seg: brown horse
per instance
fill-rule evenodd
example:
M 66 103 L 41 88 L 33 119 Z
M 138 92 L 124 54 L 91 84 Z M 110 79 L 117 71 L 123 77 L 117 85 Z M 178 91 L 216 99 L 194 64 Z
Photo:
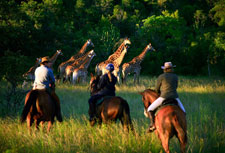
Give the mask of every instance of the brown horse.
M 185 113 L 178 107 L 180 106 L 172 105 L 165 105 L 158 110 L 156 115 L 155 118 L 155 123 L 156 129 L 155 131 L 161 141 L 163 147 L 166 153 L 170 153 L 169 146 L 169 141 L 174 135 L 179 139 L 181 152 L 183 153 L 185 152 L 185 148 L 187 141 L 187 131 L 186 133 L 187 126 Z M 155 91 L 150 89 L 147 89 L 140 93 L 142 96 L 142 100 L 144 104 L 145 112 L 145 116 L 146 114 L 147 109 L 159 96 Z
M 38 127 L 41 122 L 42 127 L 44 122 L 48 121 L 48 126 L 47 131 L 49 132 L 51 127 L 54 122 L 54 118 L 56 115 L 56 110 L 57 110 L 54 102 L 49 94 L 44 90 L 32 90 L 26 94 L 25 103 L 22 113 L 21 118 L 21 123 L 25 122 L 26 119 L 27 121 L 27 126 L 30 132 L 30 127 L 31 127 L 34 121 L 35 121 L 36 129 L 40 129 Z
M 97 106 L 96 107 L 96 116 L 97 120 L 90 121 L 91 126 L 95 126 L 94 125 L 98 120 L 98 122 L 101 126 L 102 122 L 104 123 L 109 123 L 113 121 L 117 122 L 117 119 L 119 119 L 125 131 L 127 131 L 132 130 L 134 133 L 134 130 L 130 115 L 130 110 L 127 101 L 122 98 L 118 96 L 115 96 L 113 97 L 104 98 L 103 102 Z M 97 89 L 97 85 L 100 79 L 100 76 L 93 76 L 93 74 L 91 74 L 90 86 L 91 94 L 92 95 L 98 91 Z M 89 116 L 90 114 L 90 107 L 89 109 Z

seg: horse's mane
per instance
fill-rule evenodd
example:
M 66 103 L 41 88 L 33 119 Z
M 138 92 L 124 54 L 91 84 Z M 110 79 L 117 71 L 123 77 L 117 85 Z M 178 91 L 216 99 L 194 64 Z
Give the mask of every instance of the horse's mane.
M 90 94 L 93 94 L 97 92 L 98 92 L 98 90 L 97 86 L 99 82 L 101 75 L 98 75 L 90 77 L 94 79 L 91 79 L 92 81 L 90 85 L 90 88 L 92 93 Z M 94 85 L 93 87 L 93 83 L 95 83 Z M 94 89 L 94 90 L 93 91 L 93 89 Z
M 159 94 L 153 89 L 149 89 L 151 88 L 144 90 L 148 92 L 149 93 L 157 95 L 155 96 L 159 96 Z

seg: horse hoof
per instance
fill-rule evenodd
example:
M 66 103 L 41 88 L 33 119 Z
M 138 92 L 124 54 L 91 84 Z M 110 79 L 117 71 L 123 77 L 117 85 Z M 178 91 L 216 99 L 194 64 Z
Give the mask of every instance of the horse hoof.
M 91 126 L 94 126 L 95 122 L 95 120 L 91 120 L 89 121 Z
M 59 122 L 62 122 L 63 121 L 62 116 L 61 114 L 57 114 L 56 117 Z

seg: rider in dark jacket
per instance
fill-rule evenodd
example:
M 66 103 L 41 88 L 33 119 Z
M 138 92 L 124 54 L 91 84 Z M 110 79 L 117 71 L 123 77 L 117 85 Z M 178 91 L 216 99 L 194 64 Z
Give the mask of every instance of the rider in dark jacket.
M 164 100 L 169 99 L 176 99 L 177 103 L 178 101 L 178 106 L 183 110 L 181 111 L 186 112 L 183 105 L 180 100 L 178 96 L 177 90 L 178 84 L 178 78 L 176 74 L 174 73 L 173 68 L 177 66 L 173 66 L 171 62 L 166 62 L 165 61 L 164 66 L 161 67 L 163 70 L 165 72 L 158 77 L 155 90 L 160 96 L 150 105 L 148 109 L 149 115 L 151 122 L 149 127 L 147 131 L 150 132 L 154 131 L 156 128 L 154 124 L 154 111 L 162 104 Z
M 106 68 L 108 71 L 109 72 L 105 74 L 101 77 L 97 86 L 99 90 L 96 94 L 92 95 L 90 99 L 89 100 L 90 116 L 90 120 L 91 122 L 94 118 L 96 114 L 95 109 L 96 111 L 95 105 L 98 99 L 105 96 L 115 96 L 115 84 L 117 83 L 117 79 L 112 72 L 113 72 L 114 68 L 114 65 L 110 63 L 110 64 L 107 65 Z

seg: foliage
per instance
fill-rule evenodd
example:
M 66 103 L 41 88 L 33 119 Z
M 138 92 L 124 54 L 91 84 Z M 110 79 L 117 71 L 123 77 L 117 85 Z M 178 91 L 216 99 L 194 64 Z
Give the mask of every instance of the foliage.
M 6 51 L 15 52 L 19 52 L 27 61 L 27 65 L 20 71 L 25 72 L 29 67 L 33 66 L 33 59 L 45 56 L 52 56 L 58 48 L 64 52 L 64 58 L 58 59 L 55 66 L 56 67 L 62 62 L 68 59 L 80 49 L 87 39 L 92 39 L 95 45 L 95 51 L 97 55 L 90 69 L 92 72 L 96 63 L 101 61 L 114 51 L 112 46 L 122 38 L 127 37 L 131 38 L 132 44 L 128 53 L 124 59 L 127 62 L 140 53 L 140 52 L 150 41 L 158 52 L 151 56 L 147 55 L 150 60 L 144 60 L 142 65 L 143 69 L 142 73 L 155 75 L 159 73 L 159 66 L 165 62 L 170 60 L 178 66 L 177 71 L 182 74 L 205 74 L 205 67 L 210 66 L 214 75 L 223 75 L 223 73 L 214 69 L 219 66 L 219 70 L 224 67 L 224 54 L 219 54 L 223 57 L 213 55 L 224 52 L 224 12 L 224 0 L 208 1 L 199 0 L 195 1 L 182 0 L 184 1 L 166 0 L 155 1 L 149 0 L 117 0 L 119 1 L 107 0 L 94 1 L 88 0 L 45 0 L 37 1 L 33 0 L 25 1 L 20 1 L 12 0 L 10 1 L 0 1 L 0 47 L 1 49 L 0 56 L 4 56 Z M 195 61 L 198 56 L 203 57 L 197 60 L 202 63 L 197 65 L 190 62 L 184 68 L 185 70 L 178 67 L 183 67 L 184 59 L 191 59 Z M 214 62 L 207 62 L 208 57 L 210 61 L 217 61 L 218 65 Z M 193 48 L 192 43 L 200 45 Z M 204 36 L 210 33 L 210 39 Z

